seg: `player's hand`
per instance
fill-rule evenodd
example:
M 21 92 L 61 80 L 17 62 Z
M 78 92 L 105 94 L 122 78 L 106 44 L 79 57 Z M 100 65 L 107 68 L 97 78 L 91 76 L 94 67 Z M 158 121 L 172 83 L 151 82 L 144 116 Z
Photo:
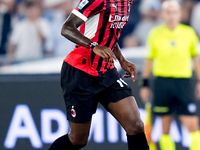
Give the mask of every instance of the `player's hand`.
M 200 83 L 197 83 L 196 87 L 195 96 L 196 94 L 196 99 L 199 100 L 200 100 Z
M 113 64 L 115 59 L 117 62 L 117 59 L 115 55 L 110 48 L 103 46 L 98 45 L 93 48 L 93 52 L 104 59 L 108 64 L 109 61 L 112 65 Z
M 152 100 L 153 95 L 151 91 L 148 87 L 142 87 L 140 90 L 140 96 L 143 102 L 145 103 L 149 101 L 151 98 Z
M 125 75 L 122 77 L 127 78 L 131 77 L 133 80 L 134 83 L 137 75 L 137 73 L 136 66 L 132 63 L 126 60 L 122 61 L 124 62 L 120 62 L 121 64 L 122 69 L 125 70 Z

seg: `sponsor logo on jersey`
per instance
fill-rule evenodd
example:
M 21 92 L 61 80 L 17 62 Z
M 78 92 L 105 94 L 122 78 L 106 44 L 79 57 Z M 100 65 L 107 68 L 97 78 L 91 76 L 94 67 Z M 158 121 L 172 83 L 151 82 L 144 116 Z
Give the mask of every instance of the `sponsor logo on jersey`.
M 109 20 L 109 22 L 124 21 L 122 22 L 128 21 L 129 17 L 130 16 L 126 16 L 114 15 L 110 15 Z
M 109 20 L 109 22 L 113 22 L 110 27 L 111 28 L 115 28 L 119 29 L 124 27 L 128 21 L 129 17 L 130 16 L 126 16 L 114 15 L 110 15 Z
M 89 2 L 88 0 L 84 0 L 79 4 L 78 8 L 81 9 Z

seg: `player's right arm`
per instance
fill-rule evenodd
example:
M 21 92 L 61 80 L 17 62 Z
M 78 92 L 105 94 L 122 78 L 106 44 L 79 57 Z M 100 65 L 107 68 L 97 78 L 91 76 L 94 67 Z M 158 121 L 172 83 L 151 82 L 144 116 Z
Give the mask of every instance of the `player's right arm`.
M 199 39 L 196 34 L 194 30 L 192 29 L 191 35 L 192 35 L 190 39 L 191 39 L 191 49 L 190 47 L 191 57 L 192 57 L 194 70 L 196 74 L 197 81 L 195 93 L 197 101 L 198 100 L 200 100 L 200 61 L 198 55 L 199 57 L 199 52 L 198 48 L 197 44 L 198 46 Z
M 88 43 L 92 42 L 91 41 L 90 39 L 86 37 L 77 29 L 80 25 L 84 23 L 84 21 L 72 13 L 70 15 L 63 25 L 61 32 L 62 36 L 63 36 L 73 42 L 81 46 L 87 47 Z
M 63 25 L 61 32 L 61 33 L 64 37 L 77 44 L 81 46 L 88 47 L 91 42 L 92 44 L 92 41 L 88 38 L 83 35 L 77 28 L 82 24 L 85 22 L 80 18 L 75 15 L 76 14 L 71 13 L 70 15 Z M 101 57 L 107 62 L 111 61 L 112 63 L 114 58 L 115 60 L 116 58 L 114 54 L 111 50 L 110 48 L 103 46 L 98 45 L 93 48 L 93 52 Z

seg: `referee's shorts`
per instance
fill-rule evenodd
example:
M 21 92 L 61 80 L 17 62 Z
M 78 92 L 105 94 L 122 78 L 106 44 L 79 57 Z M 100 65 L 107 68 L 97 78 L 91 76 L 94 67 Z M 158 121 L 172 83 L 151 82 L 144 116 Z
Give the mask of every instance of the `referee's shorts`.
M 153 112 L 157 115 L 162 116 L 172 114 L 182 115 L 186 115 L 190 116 L 192 115 L 196 115 L 197 109 L 197 107 L 195 103 L 194 90 L 193 86 L 192 86 L 189 78 L 172 78 L 158 77 L 155 79 L 154 86 L 154 93 L 153 108 Z
M 122 79 L 120 75 L 115 68 L 107 71 L 107 72 L 98 76 L 93 76 L 73 67 L 64 61 L 63 64 L 61 72 L 61 86 L 63 91 L 63 95 L 65 102 L 67 114 L 67 119 L 72 122 L 77 123 L 83 123 L 87 122 L 91 120 L 92 116 L 96 111 L 98 102 L 99 102 L 103 105 L 106 110 L 108 110 L 108 104 L 111 102 L 116 102 L 130 96 L 133 96 L 131 89 L 126 82 Z

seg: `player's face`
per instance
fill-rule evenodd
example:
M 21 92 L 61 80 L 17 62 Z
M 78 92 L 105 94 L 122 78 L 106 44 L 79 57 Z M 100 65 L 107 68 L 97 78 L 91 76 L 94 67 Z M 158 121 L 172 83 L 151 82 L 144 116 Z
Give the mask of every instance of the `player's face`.
M 177 5 L 170 5 L 165 8 L 163 8 L 162 13 L 162 17 L 167 25 L 174 26 L 178 25 L 180 21 L 181 17 L 181 11 L 179 6 Z

